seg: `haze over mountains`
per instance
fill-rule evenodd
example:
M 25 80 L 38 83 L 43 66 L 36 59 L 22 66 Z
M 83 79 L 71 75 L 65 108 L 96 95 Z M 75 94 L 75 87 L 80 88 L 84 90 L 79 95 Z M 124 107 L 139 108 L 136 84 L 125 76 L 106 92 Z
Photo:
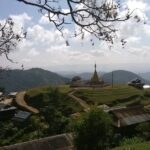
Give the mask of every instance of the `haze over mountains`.
M 78 73 L 63 74 L 63 76 L 53 72 L 38 68 L 31 68 L 33 69 L 25 70 L 6 70 L 1 73 L 0 74 L 0 87 L 4 87 L 5 88 L 7 93 L 10 92 L 17 91 L 21 91 L 30 88 L 38 86 L 49 85 L 57 85 L 64 84 L 69 82 L 73 76 L 79 76 L 84 80 L 89 80 L 93 74 L 92 72 L 87 72 L 78 74 Z M 138 78 L 147 83 L 150 83 L 148 80 L 149 79 L 150 80 L 149 76 L 148 75 L 150 74 L 140 74 L 141 76 L 138 75 L 132 72 L 127 71 L 123 70 L 118 70 L 113 72 L 113 76 L 114 84 L 124 84 L 131 80 L 135 78 Z M 105 82 L 110 83 L 112 82 L 112 72 L 107 73 L 101 72 L 100 71 L 99 75 Z
M 150 72 L 145 72 L 147 73 L 140 73 L 139 76 L 143 77 L 145 79 L 150 81 Z
M 57 74 L 53 72 L 48 71 L 38 68 L 32 68 L 34 69 L 24 70 L 7 70 L 0 73 L 0 87 L 4 87 L 6 90 L 6 92 L 17 91 L 19 91 L 34 87 L 38 86 L 47 85 L 54 85 L 63 84 L 69 81 L 70 80 Z
M 115 84 L 124 84 L 133 79 L 137 78 L 147 83 L 149 83 L 150 79 L 150 74 L 146 73 L 141 74 L 137 74 L 130 71 L 122 70 L 117 70 L 113 71 L 113 79 Z M 92 72 L 87 72 L 81 73 L 71 72 L 67 74 L 67 72 L 61 74 L 66 77 L 71 79 L 71 78 L 75 76 L 79 76 L 84 80 L 90 80 L 93 74 Z M 103 72 L 98 72 L 99 77 L 103 79 L 106 82 L 111 83 L 112 81 L 112 72 L 107 72 L 109 73 Z
M 88 80 L 92 77 L 93 73 L 94 72 L 85 72 L 81 73 L 73 72 L 58 72 L 58 74 L 59 74 L 66 77 L 70 79 L 74 77 L 75 76 L 79 76 L 84 80 Z M 98 75 L 101 76 L 105 74 L 105 72 L 98 72 Z
M 148 84 L 150 83 L 150 81 L 149 81 L 146 79 L 132 72 L 123 70 L 115 70 L 117 71 L 113 71 L 113 83 L 116 84 L 125 84 L 130 81 L 136 78 L 137 78 Z M 102 78 L 105 82 L 112 83 L 112 72 L 111 72 L 104 74 L 102 77 Z

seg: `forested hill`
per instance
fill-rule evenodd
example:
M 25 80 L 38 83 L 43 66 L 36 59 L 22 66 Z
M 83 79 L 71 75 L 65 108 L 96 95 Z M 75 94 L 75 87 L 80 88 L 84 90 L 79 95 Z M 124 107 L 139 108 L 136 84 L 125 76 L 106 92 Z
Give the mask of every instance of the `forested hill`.
M 4 87 L 6 90 L 6 92 L 16 91 L 20 91 L 26 89 L 38 86 L 47 85 L 54 85 L 63 84 L 69 81 L 70 80 L 57 74 L 53 72 L 48 71 L 38 68 L 32 68 L 34 69 L 24 70 L 6 70 L 0 73 L 0 87 Z
M 113 80 L 114 84 L 125 84 L 130 81 L 136 78 L 140 79 L 141 80 L 146 83 L 150 83 L 150 81 L 144 79 L 140 76 L 132 72 L 123 70 L 115 70 L 117 71 L 113 71 Z M 112 72 L 111 72 L 104 74 L 103 77 L 102 77 L 105 82 L 111 83 L 112 81 Z

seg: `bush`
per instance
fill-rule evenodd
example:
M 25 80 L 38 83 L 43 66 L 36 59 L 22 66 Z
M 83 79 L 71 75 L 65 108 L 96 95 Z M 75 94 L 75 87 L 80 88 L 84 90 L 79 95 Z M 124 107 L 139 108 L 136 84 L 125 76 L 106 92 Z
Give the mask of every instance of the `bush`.
M 139 137 L 134 137 L 130 138 L 122 138 L 124 139 L 120 142 L 120 146 L 129 145 L 131 145 L 143 142 L 143 139 Z
M 112 134 L 112 132 L 113 134 L 111 125 L 112 123 L 111 118 L 106 113 L 101 110 L 97 108 L 94 108 L 88 113 L 75 123 L 74 127 L 75 135 L 75 140 L 74 140 L 77 150 L 100 150 L 109 148 L 110 146 Z
M 140 136 L 144 137 L 145 139 L 150 138 L 150 122 L 147 122 L 139 124 L 136 128 L 136 130 Z

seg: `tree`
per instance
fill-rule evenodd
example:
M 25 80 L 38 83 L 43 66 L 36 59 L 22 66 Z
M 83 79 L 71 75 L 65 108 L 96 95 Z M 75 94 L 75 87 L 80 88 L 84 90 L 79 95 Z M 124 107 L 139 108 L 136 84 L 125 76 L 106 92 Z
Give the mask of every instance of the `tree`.
M 79 36 L 83 39 L 85 35 L 85 32 L 89 33 L 92 37 L 96 37 L 97 39 L 102 40 L 109 42 L 113 44 L 114 38 L 116 37 L 116 33 L 117 29 L 115 29 L 115 24 L 116 22 L 125 21 L 132 17 L 132 15 L 134 11 L 130 11 L 127 7 L 122 7 L 120 2 L 118 2 L 115 0 L 65 0 L 63 1 L 64 9 L 62 6 L 62 1 L 56 0 L 31 0 L 33 1 L 25 0 L 16 0 L 18 1 L 38 8 L 41 13 L 48 18 L 50 22 L 51 22 L 55 25 L 56 29 L 60 31 L 63 37 L 63 34 L 64 28 L 69 26 L 70 25 L 74 25 L 75 30 L 73 35 L 74 37 Z M 133 17 L 139 22 L 140 18 L 137 16 Z M 126 42 L 122 39 L 121 39 L 123 46 Z M 94 46 L 93 39 L 95 38 L 91 38 L 91 41 Z M 66 45 L 69 45 L 68 41 L 66 41 Z M 124 12 L 123 15 L 121 15 L 121 12 Z
M 12 59 L 9 58 L 8 55 L 11 51 L 15 50 L 15 49 L 17 45 L 22 39 L 26 37 L 26 32 L 21 31 L 21 33 L 18 33 L 14 31 L 14 27 L 15 29 L 14 25 L 15 25 L 13 20 L 10 18 L 7 19 L 3 22 L 5 23 L 1 22 L 0 25 L 0 56 L 4 55 L 7 59 L 8 60 L 12 62 L 13 62 Z
M 68 125 L 68 120 L 60 111 L 56 110 L 56 108 L 54 106 L 50 105 L 47 107 L 46 107 L 42 113 L 44 115 L 45 119 L 49 126 L 47 129 L 46 134 L 50 135 L 63 133 L 65 132 Z
M 150 122 L 145 122 L 143 123 L 142 123 L 136 126 L 136 130 L 137 132 L 140 136 L 141 137 L 142 137 L 146 139 L 150 139 Z
M 75 76 L 72 78 L 72 82 L 76 82 L 81 80 L 81 77 L 77 76 Z
M 97 108 L 96 108 L 94 109 L 93 109 L 88 113 L 79 121 L 76 123 L 74 128 L 75 134 L 75 145 L 77 149 L 78 150 L 100 150 L 109 148 L 111 142 L 112 132 L 112 126 L 111 128 L 112 122 L 110 118 L 106 113 L 101 110 Z

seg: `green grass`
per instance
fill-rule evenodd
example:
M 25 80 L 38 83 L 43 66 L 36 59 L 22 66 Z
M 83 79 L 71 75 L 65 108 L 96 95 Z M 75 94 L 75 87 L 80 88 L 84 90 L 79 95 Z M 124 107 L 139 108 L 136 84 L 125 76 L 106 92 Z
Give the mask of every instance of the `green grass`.
M 127 145 L 115 148 L 112 150 L 150 150 L 150 142 L 146 142 L 142 143 L 134 144 L 130 145 Z
M 146 105 L 150 103 L 150 90 L 147 90 L 147 95 L 144 95 L 145 91 L 146 90 L 140 90 L 130 86 L 124 85 L 119 85 L 121 86 L 116 86 L 113 88 L 109 86 L 109 87 L 93 89 L 92 88 L 80 89 L 76 91 L 75 95 L 81 98 L 87 102 L 87 103 L 92 104 L 98 105 L 102 104 L 115 105 L 131 105 L 135 103 L 141 103 Z
M 71 90 L 70 85 L 61 85 L 57 86 L 57 87 L 61 93 L 65 93 L 65 94 L 69 93 L 72 89 Z
M 62 111 L 67 109 L 71 109 L 73 113 L 78 112 L 84 111 L 83 110 L 83 109 L 78 102 L 77 102 L 72 99 L 67 95 L 70 90 L 71 90 L 69 86 L 67 85 L 62 85 L 60 86 L 56 86 L 58 87 L 52 86 L 54 87 L 49 86 L 33 88 L 34 89 L 29 89 L 26 94 L 27 99 L 27 103 L 32 106 L 38 109 L 44 108 L 45 107 L 51 104 L 52 104 L 51 95 L 52 89 L 53 91 L 56 87 L 58 90 L 59 94 L 58 100 L 59 98 L 60 99 L 59 101 L 59 105 L 57 109 L 61 109 Z M 58 97 L 54 98 L 55 99 L 57 99 L 57 98 Z
M 51 86 L 41 86 L 43 87 L 38 87 L 32 88 L 27 90 L 27 93 L 31 96 L 35 96 L 40 93 L 45 93 L 49 92 L 49 91 L 51 88 Z M 53 86 L 55 89 L 57 87 L 61 93 L 67 94 L 70 90 L 71 92 L 71 89 L 69 85 L 61 85 L 57 86 Z

